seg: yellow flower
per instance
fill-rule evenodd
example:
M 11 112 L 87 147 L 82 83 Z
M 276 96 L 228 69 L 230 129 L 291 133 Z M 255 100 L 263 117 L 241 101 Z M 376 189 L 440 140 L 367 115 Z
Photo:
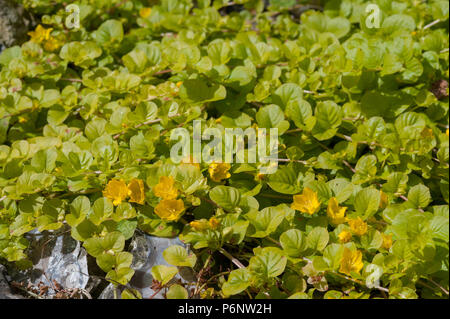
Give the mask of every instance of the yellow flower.
M 124 181 L 122 180 L 113 179 L 108 182 L 108 183 L 104 191 L 103 190 L 103 195 L 113 201 L 113 205 L 116 206 L 120 204 L 123 200 L 125 200 L 128 195 L 128 189 Z
M 352 237 L 352 236 L 351 232 L 344 230 L 340 232 L 338 236 L 340 242 L 342 243 L 346 243 L 350 241 Z
M 179 88 L 183 83 L 183 81 L 180 81 L 176 83 L 176 86 Z
M 178 195 L 178 191 L 176 187 L 174 185 L 174 181 L 173 177 L 162 176 L 159 178 L 159 182 L 153 189 L 153 191 L 155 195 L 164 199 L 175 199 Z
M 213 217 L 212 216 L 209 220 L 209 221 L 205 219 L 196 220 L 189 223 L 190 226 L 194 229 L 198 231 L 203 231 L 209 229 L 217 229 L 220 224 L 220 222 L 217 218 Z
M 389 200 L 387 194 L 380 190 L 380 202 L 379 206 L 382 210 L 383 209 L 388 205 Z
M 327 214 L 331 221 L 331 223 L 336 225 L 341 224 L 345 222 L 345 214 L 347 207 L 341 207 L 339 206 L 336 198 L 332 197 L 329 201 L 327 209 Z
M 359 273 L 363 267 L 362 256 L 362 252 L 357 250 L 356 251 L 352 251 L 349 249 L 345 247 L 344 250 L 342 258 L 340 263 L 340 267 L 339 272 L 349 275 L 351 275 L 351 272 Z
M 446 135 L 449 136 L 449 129 L 447 127 L 446 131 Z
M 305 213 L 312 215 L 320 208 L 320 203 L 318 200 L 317 193 L 309 188 L 305 187 L 301 195 L 294 195 L 293 198 L 294 202 L 291 204 L 291 208 L 302 212 Z
M 349 219 L 348 222 L 353 233 L 359 236 L 360 236 L 364 235 L 367 231 L 368 225 L 359 217 L 355 218 L 357 219 Z
M 220 222 L 217 218 L 213 217 L 211 217 L 209 221 L 209 225 L 211 229 L 215 230 L 216 229 L 220 226 Z
M 39 24 L 36 28 L 35 31 L 29 32 L 28 33 L 28 34 L 33 42 L 40 43 L 46 40 L 49 40 L 50 36 L 50 32 L 53 30 L 52 28 L 46 29 L 42 27 L 43 26 Z
M 181 199 L 175 200 L 177 199 L 162 199 L 157 205 L 154 210 L 155 214 L 159 216 L 162 219 L 168 221 L 175 221 L 179 219 L 185 209 L 183 201 Z
M 194 229 L 198 231 L 203 231 L 209 228 L 209 225 L 207 220 L 205 219 L 200 219 L 202 220 L 198 220 L 190 222 L 189 225 Z
M 128 194 L 130 198 L 129 202 L 134 202 L 140 204 L 144 204 L 145 200 L 144 187 L 143 181 L 139 179 L 133 179 L 129 182 L 128 186 L 128 190 L 129 190 Z
M 146 17 L 150 16 L 151 12 L 151 8 L 145 7 L 140 9 L 139 14 L 142 18 L 148 18 Z
M 44 44 L 44 49 L 51 52 L 57 50 L 61 45 L 60 41 L 59 41 L 55 38 L 54 37 L 50 37 Z
M 220 182 L 224 179 L 231 177 L 231 175 L 229 172 L 231 165 L 228 163 L 211 163 L 209 166 L 208 170 L 211 180 L 215 181 L 216 182 Z
M 382 234 L 383 239 L 382 248 L 386 249 L 390 249 L 390 248 L 392 245 L 393 244 L 392 235 L 388 235 Z
M 27 119 L 25 117 L 19 116 L 18 120 L 20 124 L 21 123 L 26 123 L 27 121 Z

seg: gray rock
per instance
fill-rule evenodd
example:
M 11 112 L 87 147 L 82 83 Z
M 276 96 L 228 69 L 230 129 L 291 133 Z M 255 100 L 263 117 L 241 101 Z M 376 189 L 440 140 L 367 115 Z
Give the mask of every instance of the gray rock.
M 109 284 L 103 291 L 98 298 L 99 299 L 114 299 L 114 286 L 113 284 Z
M 0 53 L 4 48 L 23 43 L 27 38 L 27 33 L 29 28 L 32 23 L 32 17 L 20 6 L 16 4 L 16 1 L 6 0 L 0 0 Z
M 50 241 L 47 245 L 39 247 L 38 251 L 43 252 L 45 257 L 39 260 L 38 264 L 36 264 L 34 268 L 42 271 L 41 276 L 36 278 L 35 282 L 39 280 L 46 284 L 50 281 L 56 280 L 59 283 L 65 288 L 77 288 L 84 289 L 86 286 L 89 279 L 87 264 L 87 254 L 78 241 L 74 240 L 68 232 L 63 235 L 59 236 L 54 239 L 50 239 Z
M 162 238 L 146 235 L 136 234 L 131 243 L 130 244 L 130 251 L 133 255 L 133 262 L 131 266 L 135 271 L 135 273 L 129 284 L 133 288 L 137 290 L 141 293 L 143 298 L 148 298 L 153 296 L 153 299 L 163 299 L 163 290 L 154 295 L 155 291 L 151 287 L 153 278 L 151 274 L 151 268 L 156 265 L 168 265 L 162 255 L 163 251 L 171 245 L 179 245 L 185 247 L 187 246 L 178 239 L 180 238 Z M 191 282 L 195 280 L 191 269 L 186 267 L 179 267 L 179 273 L 175 276 L 174 280 L 180 279 L 183 282 Z M 111 283 L 102 293 L 99 298 L 102 299 L 109 299 L 114 298 L 114 289 Z
M 6 268 L 2 265 L 0 263 L 0 299 L 25 299 L 22 296 L 13 294 L 10 289 L 8 282 L 5 277 L 4 274 L 6 272 Z
M 33 265 L 32 269 L 25 271 L 12 270 L 10 274 L 13 280 L 26 283 L 30 282 L 34 285 L 38 285 L 41 281 L 46 286 L 53 287 L 53 281 L 57 282 L 65 289 L 72 288 L 85 289 L 89 280 L 87 261 L 87 253 L 78 241 L 74 240 L 66 229 L 58 232 L 49 232 L 41 233 L 33 232 L 27 236 L 31 243 L 31 248 Z M 56 292 L 50 287 L 48 292 L 50 296 Z

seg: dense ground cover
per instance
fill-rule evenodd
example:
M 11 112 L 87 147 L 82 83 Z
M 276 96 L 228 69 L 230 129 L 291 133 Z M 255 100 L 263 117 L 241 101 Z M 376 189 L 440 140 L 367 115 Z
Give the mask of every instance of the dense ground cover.
M 448 298 L 449 170 L 448 96 L 448 1 L 372 1 L 350 0 L 307 3 L 285 0 L 196 1 L 188 0 L 136 1 L 82 0 L 66 13 L 66 1 L 22 0 L 23 4 L 39 21 L 26 43 L 3 50 L 0 56 L 0 261 L 13 263 L 18 268 L 30 267 L 28 231 L 51 232 L 68 226 L 73 238 L 81 242 L 103 271 L 105 278 L 122 289 L 124 298 L 140 297 L 138 292 L 126 287 L 135 272 L 130 266 L 134 257 L 126 248 L 136 229 L 158 237 L 179 237 L 188 247 L 172 246 L 163 253 L 168 264 L 153 267 L 154 289 L 165 291 L 167 298 L 363 298 Z M 259 172 L 268 163 L 195 163 L 193 156 L 185 163 L 175 164 L 170 157 L 172 128 L 193 129 L 193 120 L 201 120 L 202 128 L 279 129 L 278 168 L 272 175 Z M 174 282 L 173 278 L 182 267 L 192 268 L 197 278 L 193 284 Z M 80 8 L 79 29 L 73 11 Z

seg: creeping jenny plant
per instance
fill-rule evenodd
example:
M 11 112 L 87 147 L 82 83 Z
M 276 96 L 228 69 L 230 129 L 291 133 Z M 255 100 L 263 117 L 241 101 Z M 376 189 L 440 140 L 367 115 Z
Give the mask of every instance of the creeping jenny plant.
M 180 238 L 188 247 L 170 246 L 162 255 L 170 266 L 156 265 L 151 270 L 157 289 L 172 298 L 448 298 L 449 188 L 448 84 L 449 56 L 448 24 L 449 8 L 448 1 L 369 1 L 379 7 L 379 27 L 367 24 L 366 0 L 316 1 L 314 7 L 303 6 L 304 1 L 258 0 L 200 0 L 74 1 L 80 10 L 80 28 L 66 26 L 65 1 L 22 0 L 23 5 L 35 15 L 39 22 L 26 43 L 3 50 L 0 56 L 0 262 L 10 261 L 20 268 L 30 267 L 28 232 L 33 230 L 53 232 L 66 227 L 96 261 L 108 281 L 123 289 L 122 298 L 139 297 L 139 293 L 126 287 L 134 274 L 128 243 L 138 230 L 154 236 Z M 170 160 L 171 130 L 180 126 L 192 132 L 194 120 L 200 120 L 204 128 L 278 128 L 278 168 L 274 174 L 259 174 L 262 163 L 175 163 Z M 193 286 L 173 282 L 180 267 L 190 267 L 196 276 Z

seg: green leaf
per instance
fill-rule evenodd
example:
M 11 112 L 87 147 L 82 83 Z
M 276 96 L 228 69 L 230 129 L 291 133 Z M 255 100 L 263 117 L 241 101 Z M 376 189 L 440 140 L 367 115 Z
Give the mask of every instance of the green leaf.
M 248 234 L 251 237 L 262 238 L 267 236 L 274 232 L 281 223 L 285 217 L 285 212 L 279 207 L 267 207 L 260 211 L 252 211 L 244 216 L 249 220 L 252 227 Z
M 308 295 L 307 293 L 303 292 L 299 292 L 295 293 L 288 297 L 288 299 L 311 299 Z
M 231 86 L 237 88 L 239 88 L 245 86 L 251 82 L 255 77 L 256 76 L 256 72 L 254 72 L 254 67 L 252 68 L 245 66 L 236 66 L 232 71 L 226 82 Z
M 120 220 L 122 221 L 118 222 L 116 229 L 123 234 L 126 240 L 130 239 L 133 235 L 135 232 L 137 225 L 138 222 L 135 220 Z
M 181 266 L 194 267 L 197 259 L 195 254 L 191 253 L 188 254 L 188 253 L 184 247 L 177 245 L 173 245 L 164 250 L 163 255 L 163 256 L 167 263 L 168 263 L 175 266 Z
M 431 195 L 429 190 L 426 186 L 422 184 L 419 184 L 414 186 L 409 190 L 408 195 L 408 204 L 412 205 L 412 207 L 417 208 L 426 208 L 431 201 Z
M 312 131 L 314 137 L 320 140 L 326 140 L 332 138 L 336 134 L 337 130 L 341 123 L 342 119 L 342 114 L 340 108 L 337 104 L 332 101 L 327 101 L 323 102 L 319 102 L 316 107 L 315 111 L 316 123 Z
M 103 271 L 108 272 L 113 269 L 117 269 L 121 268 L 128 267 L 131 265 L 133 256 L 131 253 L 125 252 L 120 252 L 114 255 L 110 253 L 104 253 L 96 257 L 96 260 L 98 265 Z
M 209 195 L 211 199 L 221 207 L 228 211 L 233 211 L 239 204 L 241 198 L 240 193 L 237 189 L 233 187 L 225 186 L 220 185 L 215 187 L 210 191 Z
M 172 280 L 172 279 L 178 272 L 178 271 L 177 267 L 173 267 L 162 265 L 156 265 L 158 266 L 153 266 L 151 270 L 151 273 L 154 279 L 161 283 L 161 285 L 165 285 Z
M 246 289 L 247 289 L 250 284 L 250 280 L 251 276 L 250 271 L 246 268 L 242 268 L 231 271 L 227 281 L 223 284 L 222 288 L 222 292 L 227 296 L 235 295 L 240 293 Z
M 140 73 L 144 71 L 146 67 L 147 63 L 147 58 L 146 53 L 140 50 L 134 50 L 122 57 L 124 64 L 131 73 Z
M 296 2 L 295 0 L 270 0 L 270 4 L 274 6 L 275 6 L 282 8 L 288 8 L 293 6 Z
M 47 122 L 52 125 L 56 126 L 64 122 L 66 119 L 70 114 L 66 109 L 59 105 L 54 105 L 50 107 L 50 108 L 47 115 Z
M 150 139 L 145 137 L 141 131 L 137 134 L 130 138 L 130 149 L 133 153 L 133 155 L 137 158 L 152 158 L 155 150 L 154 145 Z
M 20 46 L 19 46 L 16 45 L 9 48 L 4 49 L 1 53 L 0 56 L 0 64 L 4 66 L 7 66 L 10 62 L 12 60 L 15 58 L 19 57 L 22 55 L 22 51 Z
M 224 65 L 230 60 L 232 51 L 230 45 L 225 41 L 218 39 L 215 41 L 213 41 L 208 45 L 207 50 L 208 55 L 214 65 Z
M 353 195 L 354 189 L 354 185 L 350 182 L 347 180 L 343 178 L 336 178 L 336 179 L 329 181 L 328 184 L 333 192 L 335 197 L 336 197 L 338 202 L 341 203 L 345 202 L 349 197 Z
M 52 149 L 48 149 L 46 150 L 41 150 L 36 153 L 33 157 L 31 161 L 31 165 L 34 167 L 37 172 L 43 172 L 48 173 L 52 172 L 56 165 L 55 165 L 57 157 L 57 153 L 56 150 Z
M 316 250 L 320 251 L 324 249 L 328 243 L 329 240 L 329 236 L 328 232 L 325 228 L 321 227 L 315 227 L 315 228 L 311 230 L 308 234 L 306 239 L 307 247 Z
M 297 175 L 293 167 L 288 165 L 289 166 L 283 166 L 278 169 L 274 174 L 269 175 L 269 179 L 268 184 L 274 191 L 284 194 L 296 194 L 300 192 L 300 188 L 297 182 Z
M 80 241 L 84 241 L 94 236 L 98 231 L 98 227 L 92 223 L 92 222 L 87 219 L 84 219 L 80 224 L 75 227 L 72 227 L 71 234 L 73 238 Z
M 380 204 L 380 192 L 373 188 L 364 188 L 356 194 L 354 205 L 356 212 L 360 216 L 364 219 L 368 218 L 377 212 Z
M 229 228 L 225 227 L 223 232 L 227 234 L 226 241 L 229 243 L 237 245 L 241 243 L 244 239 L 245 237 L 250 223 L 247 221 L 240 220 L 236 222 L 231 225 L 233 226 L 229 226 Z
M 382 189 L 384 192 L 391 193 L 397 193 L 401 194 L 405 192 L 407 185 L 408 180 L 408 176 L 406 174 L 399 172 L 394 172 L 388 176 L 387 181 L 383 186 Z
M 172 284 L 166 294 L 166 298 L 169 299 L 188 299 L 188 293 L 186 289 L 182 286 L 177 284 Z
M 425 121 L 422 116 L 416 113 L 412 112 L 406 112 L 397 117 L 395 121 L 395 127 L 399 135 L 401 140 L 406 141 L 415 136 L 421 133 L 425 127 Z
M 373 177 L 376 175 L 377 171 L 377 158 L 373 155 L 369 154 L 371 155 L 365 155 L 360 158 L 357 163 L 355 167 L 355 169 L 356 173 L 354 174 L 352 178 L 352 182 L 356 184 L 361 184 L 368 181 Z
M 111 19 L 106 21 L 102 23 L 98 29 L 92 33 L 92 37 L 100 44 L 105 45 L 103 44 L 119 43 L 122 41 L 124 34 L 122 23 L 120 21 Z
M 260 108 L 256 115 L 256 119 L 259 127 L 264 128 L 278 128 L 278 134 L 282 134 L 286 130 L 289 128 L 289 123 L 284 120 L 284 113 L 278 105 L 272 104 L 264 107 Z
M 105 235 L 105 237 L 94 238 L 90 238 L 85 241 L 83 245 L 86 249 L 89 254 L 95 257 L 99 256 L 103 253 L 107 253 L 112 254 L 122 251 L 125 245 L 125 239 L 123 235 L 119 232 L 112 232 Z
M 94 64 L 94 60 L 102 54 L 102 50 L 96 43 L 89 41 L 85 41 L 81 42 L 71 42 L 67 43 L 62 47 L 59 55 L 63 59 L 74 63 L 74 64 L 84 68 L 86 68 Z
M 449 238 L 449 221 L 448 216 L 434 216 L 431 220 L 430 222 L 431 234 L 433 238 L 441 239 L 442 240 L 446 242 L 448 242 Z
M 268 279 L 276 277 L 282 274 L 286 266 L 287 262 L 287 258 L 279 248 L 271 247 L 265 247 L 258 252 L 250 259 L 248 267 L 252 275 L 260 278 L 265 281 L 269 280 Z
M 384 55 L 383 64 L 383 70 L 381 71 L 381 75 L 383 76 L 396 73 L 402 70 L 403 66 L 402 62 L 398 56 L 392 53 L 388 53 Z
M 42 215 L 39 216 L 36 221 L 36 225 L 38 226 L 38 231 L 50 230 L 54 230 L 59 229 L 62 225 L 62 219 L 64 215 L 64 211 L 63 202 L 58 199 L 52 199 L 44 202 L 42 209 Z
M 324 260 L 327 264 L 329 268 L 330 269 L 334 270 L 338 270 L 340 266 L 342 257 L 344 250 L 344 246 L 340 244 L 335 244 L 333 243 L 326 247 L 323 253 L 323 258 Z
M 111 282 L 115 285 L 119 284 L 124 285 L 125 285 L 130 281 L 134 274 L 135 273 L 133 269 L 126 267 L 124 268 L 123 268 L 112 270 L 107 273 L 105 278 Z
M 402 14 L 395 14 L 386 18 L 383 22 L 381 28 L 385 34 L 391 34 L 399 30 L 413 31 L 416 28 L 414 18 L 408 15 Z
M 302 252 L 306 247 L 306 241 L 304 238 L 303 234 L 300 230 L 296 229 L 291 229 L 281 234 L 280 239 L 280 243 L 283 249 L 289 257 L 300 257 Z
M 294 83 L 286 83 L 277 88 L 277 89 L 274 93 L 273 98 L 273 102 L 279 106 L 284 110 L 287 106 L 289 102 L 296 100 L 301 100 L 303 95 L 303 91 L 301 87 Z
M 383 242 L 383 238 L 380 232 L 376 230 L 372 229 L 370 230 L 369 230 L 367 234 L 361 238 L 361 243 L 364 248 L 370 251 L 371 250 L 378 250 L 381 246 Z
M 89 212 L 90 208 L 90 203 L 89 199 L 85 196 L 77 196 L 72 202 L 70 206 L 70 214 L 66 215 L 65 219 L 70 226 L 75 227 L 83 221 Z
M 335 17 L 337 18 L 329 19 L 327 22 L 327 31 L 328 31 L 334 34 L 339 38 L 341 38 L 348 34 L 351 28 L 351 24 L 349 20 L 341 17 Z
M 122 291 L 121 296 L 122 299 L 142 299 L 142 295 L 141 294 L 138 290 L 134 289 L 124 289 L 126 290 Z
M 101 197 L 95 201 L 92 207 L 92 211 L 89 215 L 88 217 L 90 221 L 92 221 L 95 225 L 99 225 L 109 217 L 113 214 L 114 207 L 112 203 L 109 199 L 105 197 Z
M 194 103 L 202 103 L 216 101 L 224 99 L 227 95 L 225 87 L 221 85 L 217 84 L 206 83 L 204 80 L 198 79 L 190 79 L 183 82 L 179 94 L 181 98 L 187 102 Z
M 305 130 L 309 131 L 314 127 L 316 119 L 315 117 L 312 117 L 312 110 L 311 106 L 307 101 L 299 99 L 295 99 L 288 103 L 286 109 L 286 116 L 293 121 L 298 128 L 307 129 Z
M 156 104 L 152 102 L 140 102 L 136 107 L 134 111 L 127 114 L 128 120 L 132 121 L 133 122 L 143 122 L 154 119 L 157 115 L 158 109 Z

